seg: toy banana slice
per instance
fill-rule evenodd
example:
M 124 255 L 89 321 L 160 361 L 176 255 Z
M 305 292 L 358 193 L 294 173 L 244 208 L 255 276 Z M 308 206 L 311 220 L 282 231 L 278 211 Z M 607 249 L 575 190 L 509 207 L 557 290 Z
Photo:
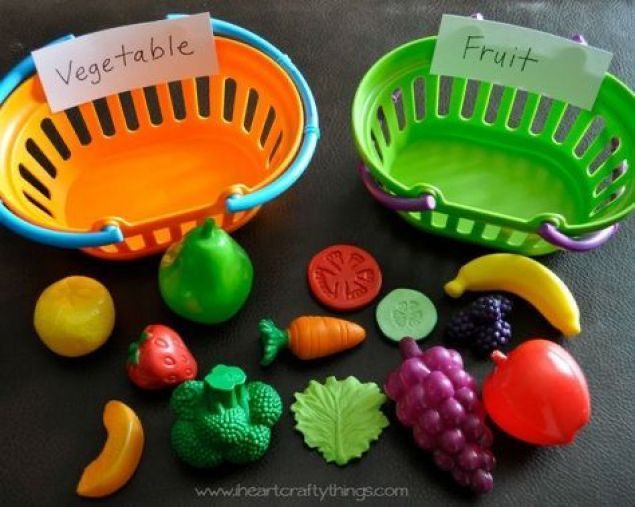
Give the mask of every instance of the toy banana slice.
M 515 294 L 531 303 L 549 322 L 567 337 L 575 336 L 581 332 L 579 309 L 573 295 L 563 281 L 554 273 L 546 267 L 533 259 L 521 255 L 500 253 L 482 256 L 467 263 L 460 269 L 455 279 L 447 283 L 444 288 L 448 295 L 455 298 L 459 297 L 466 291 L 494 291 L 501 290 Z

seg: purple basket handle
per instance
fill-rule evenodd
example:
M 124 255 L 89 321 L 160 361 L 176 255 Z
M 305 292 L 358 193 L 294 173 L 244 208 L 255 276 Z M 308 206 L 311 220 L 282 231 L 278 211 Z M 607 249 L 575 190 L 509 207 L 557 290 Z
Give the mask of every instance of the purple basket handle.
M 405 197 L 397 197 L 389 194 L 382 190 L 375 181 L 367 167 L 363 164 L 359 164 L 358 170 L 363 183 L 370 194 L 384 206 L 396 211 L 424 211 L 433 210 L 436 206 L 436 200 L 432 194 L 425 193 L 418 197 L 411 198 Z
M 619 224 L 614 224 L 606 228 L 577 239 L 568 237 L 557 229 L 556 225 L 546 222 L 539 228 L 538 233 L 544 240 L 560 248 L 571 251 L 582 252 L 591 250 L 599 247 L 609 240 L 619 229 Z

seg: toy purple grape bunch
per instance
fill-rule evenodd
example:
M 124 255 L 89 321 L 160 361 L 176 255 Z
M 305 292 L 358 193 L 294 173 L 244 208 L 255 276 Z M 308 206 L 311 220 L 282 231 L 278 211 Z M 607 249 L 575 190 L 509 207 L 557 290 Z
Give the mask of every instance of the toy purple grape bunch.
M 492 433 L 485 423 L 485 412 L 478 398 L 476 380 L 463 369 L 463 360 L 457 351 L 439 346 L 435 346 L 422 352 L 413 339 L 405 338 L 398 344 L 403 361 L 400 367 L 389 374 L 384 389 L 389 398 L 395 401 L 397 418 L 405 426 L 412 429 L 416 444 L 423 449 L 431 452 L 438 468 L 452 473 L 453 478 L 463 486 L 468 486 L 477 493 L 488 493 L 493 487 L 492 473 L 496 461 L 490 450 L 492 443 Z

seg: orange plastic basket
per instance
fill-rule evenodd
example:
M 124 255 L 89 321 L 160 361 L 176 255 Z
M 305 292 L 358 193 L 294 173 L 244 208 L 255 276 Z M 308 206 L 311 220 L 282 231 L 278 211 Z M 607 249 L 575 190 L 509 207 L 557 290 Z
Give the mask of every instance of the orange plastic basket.
M 3 216 L 12 215 L 11 221 L 27 221 L 14 229 L 33 239 L 60 246 L 82 247 L 89 253 L 103 258 L 128 259 L 161 251 L 210 215 L 229 232 L 247 223 L 258 210 L 261 203 L 278 195 L 299 177 L 313 154 L 317 137 L 317 115 L 311 110 L 311 125 L 306 125 L 303 98 L 298 90 L 297 74 L 290 73 L 263 51 L 233 38 L 216 37 L 220 74 L 117 94 L 64 112 L 51 114 L 38 77 L 33 75 L 15 88 L 0 109 L 0 159 L 5 167 L 0 178 L 0 196 L 10 211 L 3 206 Z M 215 19 L 213 31 L 244 35 L 246 31 Z M 295 160 L 303 141 L 303 157 Z M 274 181 L 291 170 L 281 182 Z M 249 196 L 260 189 L 262 194 Z M 39 234 L 28 234 L 30 228 Z

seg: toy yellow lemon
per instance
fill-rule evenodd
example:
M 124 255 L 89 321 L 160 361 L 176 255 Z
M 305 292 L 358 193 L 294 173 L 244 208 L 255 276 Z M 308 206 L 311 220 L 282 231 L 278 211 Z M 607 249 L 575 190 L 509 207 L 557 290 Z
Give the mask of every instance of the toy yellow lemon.
M 45 345 L 55 353 L 68 357 L 76 357 L 88 354 L 99 348 L 108 339 L 114 327 L 115 313 L 114 304 L 109 292 L 102 284 L 91 278 L 80 276 L 71 276 L 55 282 L 43 291 L 36 304 L 34 314 L 34 325 L 37 333 Z

